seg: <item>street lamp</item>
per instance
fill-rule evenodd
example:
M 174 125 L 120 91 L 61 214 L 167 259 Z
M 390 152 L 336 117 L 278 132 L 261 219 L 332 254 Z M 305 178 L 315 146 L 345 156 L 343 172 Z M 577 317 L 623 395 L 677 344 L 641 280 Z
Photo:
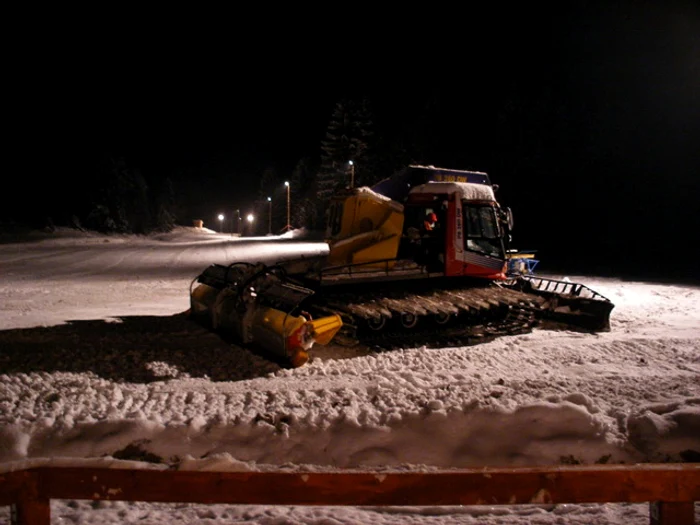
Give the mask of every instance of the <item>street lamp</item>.
M 351 179 L 350 186 L 351 190 L 354 186 L 354 178 L 355 174 L 354 163 L 352 160 L 349 160 L 348 163 L 350 167 L 351 175 Z
M 290 183 L 287 181 L 285 181 L 285 185 L 287 189 L 287 223 L 285 227 L 286 232 L 287 231 L 291 230 L 290 217 Z
M 224 215 L 219 213 L 218 218 L 220 222 L 220 229 L 222 233 L 223 231 L 223 227 Z
M 268 220 L 268 235 L 271 235 L 271 202 L 272 200 L 270 196 L 268 196 L 267 199 L 269 207 Z
M 236 212 L 238 220 L 237 223 L 236 228 L 236 232 L 239 236 L 240 235 L 241 223 L 240 209 L 236 209 Z
M 254 216 L 251 212 L 251 214 L 248 214 L 246 218 L 250 226 L 249 227 L 250 234 L 254 233 L 253 232 L 253 227 L 252 225 L 254 220 Z

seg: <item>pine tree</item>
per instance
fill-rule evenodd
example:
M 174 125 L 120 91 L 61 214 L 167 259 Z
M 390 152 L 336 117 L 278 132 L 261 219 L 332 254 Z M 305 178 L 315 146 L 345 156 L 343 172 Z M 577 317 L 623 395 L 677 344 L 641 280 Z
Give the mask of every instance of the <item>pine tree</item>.
M 318 224 L 317 221 L 318 208 L 315 196 L 315 185 L 316 179 L 314 175 L 314 167 L 310 158 L 306 157 L 299 160 L 292 173 L 290 181 L 290 189 L 293 206 L 291 210 L 291 223 L 297 227 L 305 227 L 312 230 L 322 228 L 324 224 Z
M 389 177 L 396 172 L 408 165 L 418 163 L 417 158 L 410 153 L 415 149 L 407 146 L 408 140 L 401 136 L 396 136 L 382 135 L 382 138 L 378 138 L 369 155 L 366 162 L 363 166 L 363 181 L 365 185 L 371 186 L 384 179 Z
M 156 214 L 156 221 L 155 228 L 160 231 L 170 231 L 174 227 L 176 218 L 175 205 L 175 194 L 173 184 L 170 178 L 166 177 L 159 189 L 155 204 Z
M 139 169 L 129 169 L 126 160 L 122 157 L 110 160 L 110 165 L 105 176 L 98 181 L 92 208 L 87 218 L 90 227 L 99 231 L 126 233 L 147 233 L 152 227 L 151 212 L 149 200 L 149 187 Z
M 337 190 L 350 185 L 351 174 L 349 161 L 353 160 L 354 170 L 354 186 L 359 186 L 371 178 L 363 169 L 371 149 L 370 144 L 373 137 L 371 113 L 367 99 L 358 100 L 344 99 L 336 104 L 331 116 L 325 137 L 321 146 L 321 164 L 316 181 L 316 196 L 322 209 L 327 207 L 329 199 Z
M 129 178 L 127 187 L 122 194 L 123 202 L 123 206 L 125 210 L 127 225 L 127 231 L 141 234 L 150 232 L 154 225 L 152 218 L 149 196 L 149 187 L 140 169 L 128 170 Z

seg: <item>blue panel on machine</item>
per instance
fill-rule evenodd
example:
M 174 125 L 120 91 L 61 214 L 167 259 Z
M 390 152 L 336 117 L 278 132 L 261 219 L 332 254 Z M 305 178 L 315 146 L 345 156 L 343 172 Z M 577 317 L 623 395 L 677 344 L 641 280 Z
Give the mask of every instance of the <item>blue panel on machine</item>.
M 429 177 L 429 181 L 442 182 L 447 182 L 470 183 L 491 185 L 488 175 L 486 173 L 455 170 L 439 169 L 433 169 Z
M 374 185 L 371 189 L 376 192 L 403 203 L 411 188 L 429 182 L 455 182 L 491 185 L 490 179 L 486 173 L 480 172 L 440 168 L 433 166 L 425 166 L 411 165 L 398 172 L 391 177 L 383 180 Z

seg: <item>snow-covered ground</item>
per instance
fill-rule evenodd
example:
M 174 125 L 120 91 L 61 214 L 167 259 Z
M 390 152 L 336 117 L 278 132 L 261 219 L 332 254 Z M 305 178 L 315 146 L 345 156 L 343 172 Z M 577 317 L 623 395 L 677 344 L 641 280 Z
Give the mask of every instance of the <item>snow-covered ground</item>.
M 598 334 L 540 330 L 471 347 L 431 349 L 416 347 L 377 354 L 361 348 L 317 347 L 311 362 L 299 369 L 283 369 L 200 328 L 186 317 L 191 280 L 209 264 L 245 260 L 270 260 L 326 251 L 325 245 L 291 238 L 243 238 L 183 227 L 174 233 L 148 237 L 100 235 L 69 230 L 0 243 L 0 472 L 47 464 L 98 464 L 118 467 L 125 460 L 147 468 L 231 470 L 328 468 L 411 469 L 572 464 L 700 461 L 700 288 L 678 284 L 658 284 L 570 275 L 614 301 L 610 332 Z M 57 523 L 410 523 L 551 524 L 648 523 L 647 505 L 570 505 L 519 507 L 379 508 L 281 507 L 53 501 L 52 512 Z M 8 507 L 0 508 L 0 523 L 9 517 Z

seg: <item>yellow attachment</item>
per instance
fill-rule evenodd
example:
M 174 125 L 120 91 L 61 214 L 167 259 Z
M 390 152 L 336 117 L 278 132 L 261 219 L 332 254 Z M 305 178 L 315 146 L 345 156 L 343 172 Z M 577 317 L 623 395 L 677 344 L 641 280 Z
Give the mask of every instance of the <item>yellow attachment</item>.
M 334 200 L 329 211 L 328 238 L 330 249 L 328 259 L 329 265 L 338 265 L 364 263 L 396 258 L 402 231 L 404 218 L 402 205 L 377 194 L 366 188 L 357 188 L 342 198 Z
M 313 320 L 308 322 L 313 328 L 315 342 L 321 345 L 327 345 L 333 338 L 342 326 L 342 321 L 339 315 L 333 315 Z
M 297 368 L 302 366 L 309 361 L 309 355 L 308 351 L 302 350 L 300 349 L 293 353 L 289 358 L 289 362 L 293 368 Z
M 213 305 L 220 290 L 204 284 L 200 284 L 192 291 L 190 299 L 190 314 L 196 317 L 201 316 L 205 317 L 211 314 L 210 313 L 211 304 Z
M 327 345 L 342 325 L 340 317 L 335 315 L 310 321 L 303 316 L 294 316 L 273 308 L 261 307 L 255 311 L 251 320 L 252 339 L 264 348 L 288 360 L 295 367 L 301 366 L 309 360 L 308 352 L 315 342 Z

